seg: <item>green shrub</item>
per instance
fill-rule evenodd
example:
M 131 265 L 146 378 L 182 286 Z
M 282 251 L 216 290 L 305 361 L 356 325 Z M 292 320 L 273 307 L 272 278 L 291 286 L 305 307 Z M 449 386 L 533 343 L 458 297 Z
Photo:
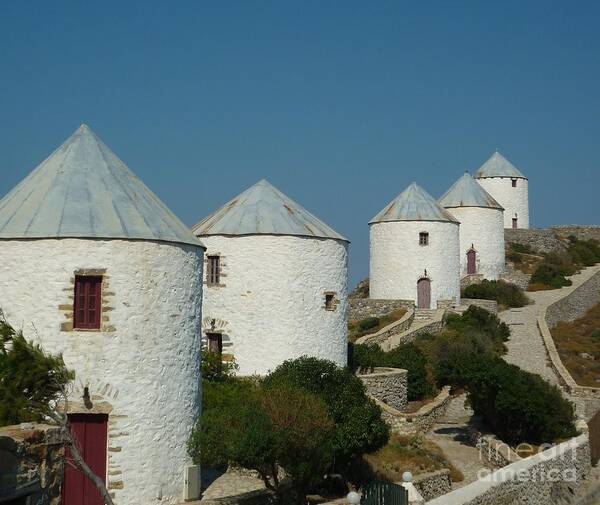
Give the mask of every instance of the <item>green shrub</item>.
M 596 340 L 600 341 L 600 329 L 597 329 L 592 332 L 591 337 L 595 340 Z
M 600 243 L 594 240 L 589 240 L 585 241 L 578 241 L 572 242 L 568 249 L 568 252 L 574 263 L 583 266 L 592 266 L 599 262 L 600 262 Z
M 493 300 L 497 301 L 501 305 L 508 307 L 522 307 L 528 304 L 529 300 L 522 289 L 515 285 L 501 280 L 484 280 L 480 283 L 470 285 L 463 290 L 463 296 L 467 298 Z
M 62 356 L 48 354 L 38 345 L 27 341 L 21 331 L 15 331 L 0 312 L 0 426 L 16 424 L 27 422 L 39 422 L 43 421 L 51 409 L 50 403 L 61 398 L 68 383 L 75 378 L 74 373 L 66 368 Z
M 399 368 L 407 370 L 407 396 L 409 401 L 419 400 L 434 393 L 434 387 L 428 377 L 427 368 L 427 359 L 424 353 L 414 344 L 406 344 L 399 346 L 388 352 L 384 352 L 377 344 L 354 344 L 352 347 L 351 358 L 349 365 L 353 372 L 368 373 L 376 367 L 382 367 Z
M 511 251 L 510 251 L 506 254 L 506 258 L 510 261 L 514 263 L 519 263 L 521 262 L 523 258 L 522 254 L 517 252 Z
M 498 316 L 480 307 L 474 306 L 470 306 L 462 315 L 452 314 L 447 318 L 446 324 L 446 328 L 461 333 L 468 333 L 474 331 L 482 332 L 496 344 L 501 344 L 509 339 L 510 335 L 510 329 L 508 325 L 500 320 Z
M 519 254 L 535 254 L 535 252 L 529 245 L 518 243 L 512 242 L 510 243 L 509 244 L 509 252 L 511 252 Z
M 359 330 L 363 332 L 376 327 L 379 325 L 379 318 L 375 317 L 369 317 L 358 321 Z
M 264 389 L 259 383 L 246 383 L 239 387 L 234 386 L 235 380 L 223 383 L 213 382 L 211 387 L 220 399 L 204 410 L 201 419 L 191 434 L 187 449 L 196 463 L 216 467 L 224 467 L 231 463 L 257 471 L 268 489 L 275 491 L 279 503 L 306 503 L 306 494 L 321 482 L 333 459 L 334 424 L 327 412 L 324 403 L 314 395 L 301 389 L 286 385 Z M 277 474 L 279 466 L 284 470 L 292 487 L 282 486 Z
M 530 280 L 530 284 L 540 284 L 548 287 L 554 289 L 572 285 L 572 281 L 565 278 L 564 270 L 555 264 L 547 263 L 541 263 L 534 272 Z
M 201 376 L 204 381 L 216 382 L 230 380 L 235 374 L 239 368 L 235 361 L 229 362 L 223 362 L 220 354 L 212 352 L 205 352 L 202 354 L 201 367 Z
M 295 360 L 285 361 L 263 380 L 266 389 L 286 385 L 301 388 L 318 397 L 324 402 L 328 413 L 335 424 L 334 447 L 338 471 L 343 471 L 351 461 L 365 453 L 376 451 L 387 443 L 389 436 L 389 427 L 381 418 L 381 410 L 366 394 L 363 382 L 347 369 L 338 368 L 333 362 L 310 357 L 302 357 Z
M 558 388 L 547 383 L 540 376 L 522 370 L 514 365 L 510 365 L 500 358 L 471 354 L 466 354 L 461 356 L 454 355 L 439 363 L 436 372 L 436 377 L 443 378 L 456 386 L 466 388 L 471 406 L 476 414 L 481 416 L 484 420 L 503 441 L 513 444 L 525 442 L 536 444 L 552 442 L 574 436 L 576 432 L 574 425 L 574 406 L 562 396 Z

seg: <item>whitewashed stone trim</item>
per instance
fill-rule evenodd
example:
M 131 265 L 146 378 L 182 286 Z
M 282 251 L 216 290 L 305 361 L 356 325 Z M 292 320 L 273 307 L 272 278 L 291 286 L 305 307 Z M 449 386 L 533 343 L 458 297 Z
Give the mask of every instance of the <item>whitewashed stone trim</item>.
M 573 478 L 573 482 L 567 483 L 576 491 L 585 477 L 589 474 L 591 468 L 590 451 L 588 435 L 584 434 L 535 455 L 518 461 L 502 468 L 470 484 L 427 502 L 428 505 L 495 505 L 501 503 L 509 503 L 513 505 L 547 505 L 553 503 L 553 494 L 556 484 L 565 485 L 565 476 Z

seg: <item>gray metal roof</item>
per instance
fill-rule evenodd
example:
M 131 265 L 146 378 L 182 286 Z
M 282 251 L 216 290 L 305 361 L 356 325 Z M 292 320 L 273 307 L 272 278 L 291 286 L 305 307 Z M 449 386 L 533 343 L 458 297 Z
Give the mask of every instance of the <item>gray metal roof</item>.
M 445 208 L 468 207 L 480 207 L 498 209 L 503 210 L 502 206 L 467 172 L 456 181 L 450 188 L 437 202 Z
M 451 214 L 438 204 L 433 197 L 417 184 L 413 182 L 368 223 L 371 224 L 382 222 L 407 221 L 441 221 L 459 223 Z
M 55 151 L 0 201 L 0 238 L 6 239 L 23 238 L 90 238 L 135 239 L 172 242 L 203 246 L 190 231 L 128 168 L 86 125 L 82 126 Z
M 474 178 L 499 177 L 526 178 L 516 167 L 501 154 L 497 150 L 477 171 Z
M 298 204 L 263 179 L 230 201 L 193 227 L 192 231 L 198 236 L 213 235 L 247 235 L 258 234 L 287 235 L 336 239 L 346 241 L 346 239 Z

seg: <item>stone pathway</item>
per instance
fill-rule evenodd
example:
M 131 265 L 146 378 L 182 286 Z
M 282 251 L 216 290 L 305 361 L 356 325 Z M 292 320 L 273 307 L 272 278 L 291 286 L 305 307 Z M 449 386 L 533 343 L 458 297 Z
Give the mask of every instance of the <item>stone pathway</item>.
M 452 489 L 460 488 L 477 480 L 478 473 L 484 466 L 480 459 L 479 450 L 469 444 L 468 439 L 469 432 L 468 428 L 473 416 L 473 411 L 465 405 L 466 395 L 462 394 L 451 399 L 445 414 L 426 437 L 437 444 L 443 451 L 448 460 L 464 474 L 464 480 L 460 482 L 453 482 Z
M 504 357 L 506 361 L 530 372 L 538 374 L 552 384 L 558 385 L 559 381 L 557 375 L 550 366 L 542 337 L 537 325 L 537 318 L 542 310 L 570 293 L 600 270 L 600 266 L 593 266 L 569 278 L 574 282 L 572 286 L 554 290 L 534 292 L 527 292 L 527 295 L 534 303 L 525 307 L 510 309 L 499 314 L 500 319 L 511 327 L 511 336 L 507 344 L 508 352 Z

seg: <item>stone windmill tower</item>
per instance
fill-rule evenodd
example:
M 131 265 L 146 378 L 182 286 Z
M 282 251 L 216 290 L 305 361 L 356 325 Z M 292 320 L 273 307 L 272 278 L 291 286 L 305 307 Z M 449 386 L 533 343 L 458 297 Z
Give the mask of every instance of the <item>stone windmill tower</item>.
M 205 284 L 203 306 L 203 333 L 208 351 L 221 354 L 223 360 L 235 359 L 241 375 L 265 374 L 286 360 L 306 355 L 330 360 L 341 366 L 347 365 L 347 281 L 348 241 L 297 203 L 278 190 L 265 180 L 261 180 L 193 227 L 193 231 L 207 247 Z
M 199 387 L 201 299 L 202 291 L 203 245 L 87 126 L 83 125 L 0 202 L 0 305 L 8 321 L 53 353 L 62 353 L 67 366 L 76 372 L 75 387 L 69 402 L 69 420 L 90 468 L 106 482 L 117 504 L 178 504 L 183 496 L 184 474 L 191 464 L 185 445 L 199 413 Z M 94 487 L 77 472 L 67 467 L 63 487 L 64 505 L 103 503 Z
M 475 177 L 480 184 L 504 209 L 504 228 L 529 228 L 529 214 L 528 181 L 526 176 L 500 153 L 496 151 L 476 172 Z
M 370 297 L 376 299 L 400 299 L 412 301 L 420 308 L 435 308 L 439 305 L 457 304 L 460 298 L 459 259 L 459 221 L 437 203 L 435 199 L 414 182 L 370 221 Z

